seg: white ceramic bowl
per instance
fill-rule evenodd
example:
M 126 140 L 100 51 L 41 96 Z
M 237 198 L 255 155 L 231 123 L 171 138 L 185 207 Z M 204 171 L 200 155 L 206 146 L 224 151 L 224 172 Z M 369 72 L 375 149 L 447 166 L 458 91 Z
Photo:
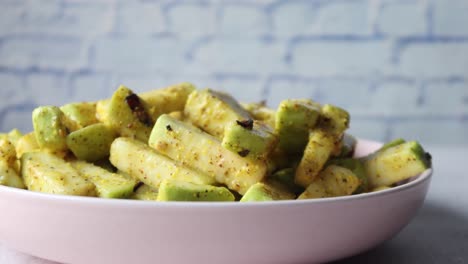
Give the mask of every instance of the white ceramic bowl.
M 32 255 L 60 262 L 77 264 L 164 263 L 316 263 L 337 260 L 366 251 L 391 238 L 407 225 L 424 201 L 430 182 L 432 171 L 427 171 L 407 184 L 382 192 L 328 199 L 240 204 L 236 203 L 163 203 L 121 200 L 105 200 L 93 198 L 58 196 L 37 193 L 0 186 L 0 238 L 7 246 Z M 361 155 L 372 152 L 379 147 L 378 143 L 360 140 L 357 152 Z

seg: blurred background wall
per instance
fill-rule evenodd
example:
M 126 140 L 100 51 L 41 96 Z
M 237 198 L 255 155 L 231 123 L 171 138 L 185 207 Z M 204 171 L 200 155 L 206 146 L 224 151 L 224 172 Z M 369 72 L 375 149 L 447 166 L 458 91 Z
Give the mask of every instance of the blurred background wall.
M 253 0 L 177 0 L 106 1 L 90 0 L 0 0 L 0 128 L 5 131 L 15 126 L 25 131 L 31 130 L 31 112 L 35 106 L 47 104 L 60 105 L 70 101 L 94 100 L 110 96 L 119 84 L 124 84 L 138 92 L 183 81 L 191 81 L 201 88 L 206 87 L 232 92 L 238 99 L 245 101 L 267 100 L 271 106 L 276 106 L 282 97 L 309 97 L 322 102 L 337 104 L 350 110 L 353 118 L 351 131 L 358 136 L 380 140 L 388 140 L 398 136 L 420 140 L 426 144 L 468 145 L 468 0 L 462 0 L 372 0 Z

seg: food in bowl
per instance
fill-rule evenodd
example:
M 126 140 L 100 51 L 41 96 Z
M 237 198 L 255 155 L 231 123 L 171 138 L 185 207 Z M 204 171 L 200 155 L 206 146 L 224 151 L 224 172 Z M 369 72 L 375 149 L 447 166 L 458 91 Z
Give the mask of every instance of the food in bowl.
M 40 106 L 31 113 L 34 131 L 23 135 L 17 129 L 0 136 L 0 184 L 32 191 L 54 194 L 157 201 L 249 202 L 323 198 L 353 195 L 389 188 L 420 174 L 431 167 L 431 157 L 418 142 L 399 139 L 388 143 L 375 153 L 363 158 L 354 158 L 357 139 L 346 133 L 350 123 L 350 115 L 345 109 L 329 104 L 320 104 L 309 99 L 289 99 L 282 101 L 277 109 L 268 108 L 264 103 L 241 104 L 228 94 L 208 89 L 200 90 L 187 82 L 161 89 L 139 94 L 121 85 L 110 98 L 95 102 L 70 103 L 64 106 Z

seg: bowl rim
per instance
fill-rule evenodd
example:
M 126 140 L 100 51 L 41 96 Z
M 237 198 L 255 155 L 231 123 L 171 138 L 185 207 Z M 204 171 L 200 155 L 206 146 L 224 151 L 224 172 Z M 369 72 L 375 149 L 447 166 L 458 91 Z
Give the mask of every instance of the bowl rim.
M 418 176 L 415 176 L 412 181 L 392 188 L 380 191 L 348 196 L 300 200 L 269 201 L 263 202 L 248 202 L 244 203 L 236 202 L 168 202 L 148 201 L 124 199 L 106 199 L 95 197 L 86 197 L 78 196 L 58 195 L 42 193 L 5 186 L 0 186 L 0 194 L 5 193 L 19 197 L 28 199 L 32 199 L 36 201 L 78 203 L 90 205 L 115 206 L 129 206 L 137 208 L 152 208 L 171 207 L 194 208 L 216 208 L 221 207 L 225 208 L 252 207 L 291 206 L 334 203 L 339 202 L 351 202 L 359 200 L 368 199 L 392 195 L 414 188 L 432 179 L 433 169 L 429 169 Z

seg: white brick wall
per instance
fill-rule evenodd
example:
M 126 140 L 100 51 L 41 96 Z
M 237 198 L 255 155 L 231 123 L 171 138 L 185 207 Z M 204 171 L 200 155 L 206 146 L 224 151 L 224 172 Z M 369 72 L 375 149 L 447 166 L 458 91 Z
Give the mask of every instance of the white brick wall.
M 388 135 L 391 125 L 383 119 L 379 118 L 374 119 L 352 119 L 351 126 L 349 132 L 353 135 L 357 135 L 362 138 L 380 141 L 387 141 L 392 139 Z M 408 138 L 414 138 L 414 135 L 408 135 Z
M 72 35 L 82 37 L 86 37 L 104 33 L 110 31 L 114 23 L 113 14 L 113 7 L 110 1 L 99 1 L 81 0 L 79 1 L 66 1 L 62 4 L 58 1 L 16 1 L 15 4 L 10 4 L 2 10 L 9 10 L 2 13 L 0 27 L 0 34 L 45 34 Z
M 135 4 L 133 1 L 127 1 L 123 2 L 120 2 L 117 11 L 115 26 L 116 32 L 123 35 L 149 35 L 164 32 L 167 26 L 165 18 L 159 2 L 148 2 Z
M 370 102 L 370 107 L 368 111 L 377 116 L 387 116 L 391 115 L 402 116 L 412 116 L 417 115 L 420 90 L 417 84 L 403 81 L 386 81 L 377 86 L 375 90 L 369 98 Z M 381 102 L 387 102 L 384 104 Z
M 157 38 L 149 36 L 127 38 L 120 36 L 114 37 L 105 37 L 96 40 L 94 48 L 95 61 L 91 67 L 95 69 L 109 72 L 152 73 L 160 71 L 165 72 L 172 72 L 183 69 L 184 59 L 185 44 L 174 37 L 163 37 Z
M 285 97 L 310 97 L 319 101 L 336 104 L 349 109 L 353 117 L 351 132 L 361 137 L 384 140 L 399 136 L 419 139 L 428 144 L 468 144 L 466 134 L 468 123 L 468 2 L 464 0 L 228 0 L 221 1 L 207 0 L 145 0 L 137 1 L 115 0 L 17 0 L 0 0 L 0 97 L 4 99 L 0 105 L 0 129 L 7 130 L 13 127 L 30 130 L 30 112 L 39 104 L 61 104 L 71 101 L 96 100 L 110 95 L 121 82 L 139 92 L 183 81 L 191 81 L 201 87 L 208 87 L 230 92 L 243 101 L 268 100 L 269 104 L 275 106 Z
M 468 20 L 468 2 L 464 0 L 450 0 L 446 1 L 442 0 L 433 0 L 434 9 L 433 14 L 434 12 L 434 33 L 439 35 L 456 36 L 468 36 L 468 27 L 466 27 Z
M 391 135 L 394 137 L 400 137 L 409 138 L 423 142 L 444 142 L 442 143 L 459 146 L 462 145 L 468 145 L 468 137 L 466 137 L 466 131 L 468 131 L 468 127 L 467 122 L 460 122 L 460 120 L 454 119 L 449 119 L 430 118 L 426 119 L 404 121 L 398 122 L 391 126 Z M 435 141 L 434 138 L 441 138 L 437 141 Z
M 321 81 L 319 90 L 316 99 L 321 102 L 333 104 L 349 109 L 352 115 L 369 115 L 369 108 L 372 102 L 369 95 L 372 95 L 373 90 L 371 88 L 371 81 L 366 79 L 344 78 L 336 79 L 338 78 L 332 78 L 332 79 Z
M 16 128 L 22 131 L 31 131 L 31 121 L 32 123 L 31 112 L 35 109 L 27 105 L 20 105 L 13 108 L 9 108 L 8 111 L 5 111 L 0 115 L 2 122 L 0 122 L 1 126 L 5 128 L 5 131 L 9 131 L 12 128 Z
M 213 5 L 202 2 L 198 3 L 184 2 L 181 3 L 175 2 L 166 8 L 169 24 L 169 29 L 174 32 L 180 32 L 180 38 L 189 38 L 214 34 L 217 26 L 216 15 L 217 7 L 214 3 Z
M 108 97 L 112 90 L 110 87 L 110 78 L 107 74 L 102 74 L 78 73 L 70 76 L 67 86 L 71 87 L 71 94 L 68 96 L 71 97 L 71 101 L 95 101 L 104 98 Z
M 85 66 L 85 60 L 83 42 L 76 38 L 49 36 L 44 36 L 11 36 L 5 37 L 0 46 L 0 66 L 11 68 L 19 68 L 26 69 L 30 67 L 35 67 L 49 69 L 72 70 L 78 69 Z
M 435 116 L 452 116 L 461 117 L 464 115 L 468 115 L 468 90 L 465 83 L 459 82 L 438 82 L 440 83 L 435 82 L 427 85 L 425 89 L 426 98 L 424 103 L 427 107 L 428 111 Z
M 216 82 L 215 82 L 209 87 L 217 87 L 217 89 L 233 94 L 235 98 L 243 102 L 258 102 L 263 95 L 263 80 L 258 78 L 246 76 L 223 76 L 216 78 Z
M 24 91 L 30 96 L 33 102 L 38 105 L 61 105 L 66 103 L 69 96 L 69 89 L 65 89 L 65 79 L 62 75 L 47 73 L 33 73 L 27 75 L 26 78 L 27 90 Z
M 214 39 L 199 46 L 194 52 L 194 60 L 197 68 L 200 73 L 208 71 L 219 72 L 249 73 L 268 73 L 286 70 L 286 66 L 282 63 L 280 63 L 285 53 L 285 47 L 281 43 L 247 39 L 248 40 L 238 39 Z
M 283 99 L 288 98 L 298 99 L 299 98 L 315 98 L 317 87 L 318 86 L 309 80 L 285 76 L 279 76 L 271 79 L 269 83 L 266 88 L 267 97 L 266 99 L 269 106 L 276 108 Z
M 277 36 L 282 37 L 288 37 L 306 34 L 310 32 L 312 27 L 313 27 L 315 18 L 317 14 L 316 6 L 314 5 L 312 1 L 291 1 L 289 2 L 283 1 L 270 7 L 271 18 L 272 22 L 273 31 Z
M 256 5 L 240 5 L 238 4 L 234 5 L 233 4 L 224 6 L 220 15 L 219 33 L 224 36 L 229 37 L 252 37 L 260 35 L 268 34 L 268 18 L 266 12 L 260 8 Z
M 408 44 L 401 52 L 400 63 L 399 67 L 396 71 L 402 74 L 409 74 L 418 77 L 424 77 L 428 78 L 435 77 L 462 76 L 468 75 L 468 42 L 452 41 L 438 41 L 436 42 L 417 42 Z
M 398 36 L 420 36 L 424 35 L 428 32 L 427 13 L 427 5 L 421 1 L 406 1 L 402 2 L 393 2 L 387 3 L 381 7 L 381 10 L 377 20 L 378 29 L 383 34 L 397 37 Z
M 20 91 L 24 91 L 25 85 L 21 75 L 12 73 L 0 73 L 0 82 L 1 86 L 0 91 L 0 98 L 2 98 L 2 101 L 0 105 L 0 111 L 5 110 L 12 105 L 18 104 L 22 103 L 28 99 L 29 95 L 25 93 L 21 93 Z
M 327 76 L 340 75 L 369 75 L 382 68 L 385 68 L 390 59 L 390 52 L 389 43 L 385 41 L 377 41 L 371 40 L 359 41 L 351 41 L 344 46 L 342 40 L 327 41 L 314 39 L 302 41 L 292 45 L 291 58 L 291 63 L 294 70 L 299 73 L 305 75 L 319 76 L 323 75 Z
M 371 33 L 370 16 L 370 8 L 369 1 L 363 0 L 359 0 L 357 1 L 345 1 L 337 2 L 329 1 L 327 2 L 317 10 L 318 13 L 314 27 L 315 31 L 320 34 L 333 35 L 368 35 Z

